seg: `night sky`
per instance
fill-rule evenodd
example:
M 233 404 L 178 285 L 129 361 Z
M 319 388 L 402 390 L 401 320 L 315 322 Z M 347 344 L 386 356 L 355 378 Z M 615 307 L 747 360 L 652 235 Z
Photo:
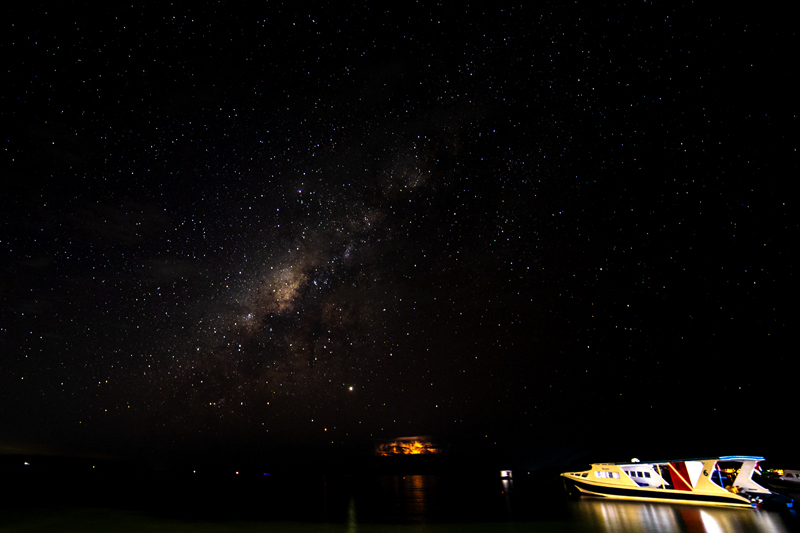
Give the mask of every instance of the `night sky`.
M 790 183 L 797 180 L 796 32 L 784 14 L 757 6 L 716 12 L 692 2 L 552 2 L 451 4 L 424 2 L 390 4 L 190 2 L 108 3 L 94 9 L 77 2 L 4 6 L 1 25 L 2 212 L 0 227 L 0 452 L 100 456 L 152 461 L 262 454 L 291 449 L 316 453 L 370 451 L 377 439 L 432 435 L 448 449 L 554 454 L 595 448 L 603 443 L 698 445 L 700 452 L 767 454 L 785 444 L 779 426 L 796 416 L 795 357 L 797 216 Z

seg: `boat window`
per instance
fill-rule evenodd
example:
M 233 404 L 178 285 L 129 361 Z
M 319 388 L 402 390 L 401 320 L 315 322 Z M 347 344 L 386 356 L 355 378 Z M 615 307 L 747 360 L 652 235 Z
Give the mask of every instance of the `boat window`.
M 646 478 L 650 478 L 651 476 L 650 472 L 644 472 L 644 477 Z
M 588 476 L 588 473 L 585 472 L 580 475 L 585 478 L 586 477 Z
M 619 473 L 615 472 L 605 472 L 595 471 L 595 476 L 599 478 L 608 478 L 619 479 L 620 477 Z

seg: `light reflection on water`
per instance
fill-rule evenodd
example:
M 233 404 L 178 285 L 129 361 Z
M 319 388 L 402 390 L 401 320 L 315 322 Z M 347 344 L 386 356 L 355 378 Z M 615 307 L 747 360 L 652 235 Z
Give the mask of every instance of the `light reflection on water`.
M 379 492 L 389 504 L 393 516 L 404 517 L 407 521 L 417 522 L 424 522 L 425 518 L 434 513 L 440 491 L 438 476 L 428 475 L 406 475 L 404 476 L 380 476 L 378 484 Z
M 78 500 L 69 503 L 11 506 L 6 501 L 0 502 L 0 531 L 74 532 L 87 533 L 114 531 L 161 531 L 203 533 L 233 532 L 310 533 L 436 532 L 481 533 L 644 532 L 716 533 L 741 532 L 786 533 L 800 530 L 800 518 L 795 511 L 775 511 L 605 500 L 597 498 L 582 498 L 577 501 L 567 500 L 558 479 L 520 475 L 511 480 L 496 476 L 444 475 L 383 475 L 264 478 L 239 479 L 229 482 L 212 479 L 213 483 L 140 487 L 145 498 L 136 505 L 122 506 L 119 490 L 111 500 L 93 507 Z M 170 494 L 182 494 L 182 500 L 169 499 Z
M 659 503 L 628 502 L 585 498 L 572 504 L 570 510 L 574 520 L 579 523 L 596 525 L 596 531 L 619 532 L 674 532 L 707 533 L 751 532 L 788 533 L 798 526 L 795 511 L 776 512 L 758 509 L 742 509 Z
M 484 522 L 487 531 L 510 528 L 519 531 L 570 531 L 658 533 L 676 532 L 685 533 L 716 533 L 741 532 L 786 533 L 800 530 L 796 511 L 780 511 L 672 504 L 620 501 L 584 497 L 577 501 L 567 501 L 552 484 L 546 488 L 537 484 L 518 486 L 510 479 L 498 479 L 488 483 L 496 488 L 488 492 L 482 480 L 464 480 L 457 484 L 450 483 L 446 476 L 402 476 L 381 476 L 374 492 L 366 499 L 356 500 L 356 507 L 378 509 L 383 511 L 359 515 L 363 526 L 375 520 L 398 523 L 435 524 L 444 531 L 457 522 Z M 349 526 L 355 531 L 357 521 L 350 521 Z M 479 507 L 484 512 L 478 517 Z

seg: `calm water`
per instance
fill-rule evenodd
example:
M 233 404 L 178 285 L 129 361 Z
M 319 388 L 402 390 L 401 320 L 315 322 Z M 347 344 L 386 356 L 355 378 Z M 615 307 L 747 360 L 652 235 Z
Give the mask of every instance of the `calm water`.
M 626 502 L 584 498 L 573 502 L 564 496 L 558 479 L 550 476 L 545 479 L 517 475 L 514 481 L 505 481 L 493 476 L 412 475 L 388 476 L 373 475 L 353 477 L 327 476 L 297 478 L 275 476 L 186 480 L 164 479 L 150 483 L 101 480 L 73 486 L 66 480 L 45 484 L 35 482 L 19 485 L 14 497 L 0 504 L 0 532 L 140 532 L 370 532 L 377 531 L 486 532 L 490 531 L 539 532 L 766 532 L 775 533 L 800 531 L 800 521 L 796 511 L 770 511 L 758 509 L 731 509 L 696 506 Z

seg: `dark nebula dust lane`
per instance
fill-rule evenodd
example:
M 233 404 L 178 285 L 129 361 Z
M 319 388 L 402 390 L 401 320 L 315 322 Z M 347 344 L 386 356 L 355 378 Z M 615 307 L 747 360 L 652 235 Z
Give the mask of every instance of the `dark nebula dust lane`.
M 3 203 L 0 239 L 0 452 L 96 455 L 151 460 L 251 455 L 279 449 L 362 450 L 409 436 L 428 435 L 447 448 L 525 455 L 531 446 L 553 451 L 569 442 L 569 429 L 611 419 L 650 420 L 659 426 L 680 417 L 685 430 L 706 435 L 697 453 L 764 453 L 755 437 L 744 439 L 745 450 L 717 450 L 725 436 L 705 431 L 714 416 L 777 425 L 790 413 L 787 391 L 773 384 L 789 370 L 796 223 L 787 181 L 797 173 L 796 126 L 785 75 L 794 33 L 770 14 L 648 2 L 603 6 L 589 2 L 447 7 L 425 2 L 398 8 L 323 4 L 291 6 L 271 3 L 246 7 L 217 3 L 124 6 L 22 5 L 4 9 L 0 46 L 6 62 L 1 90 Z

